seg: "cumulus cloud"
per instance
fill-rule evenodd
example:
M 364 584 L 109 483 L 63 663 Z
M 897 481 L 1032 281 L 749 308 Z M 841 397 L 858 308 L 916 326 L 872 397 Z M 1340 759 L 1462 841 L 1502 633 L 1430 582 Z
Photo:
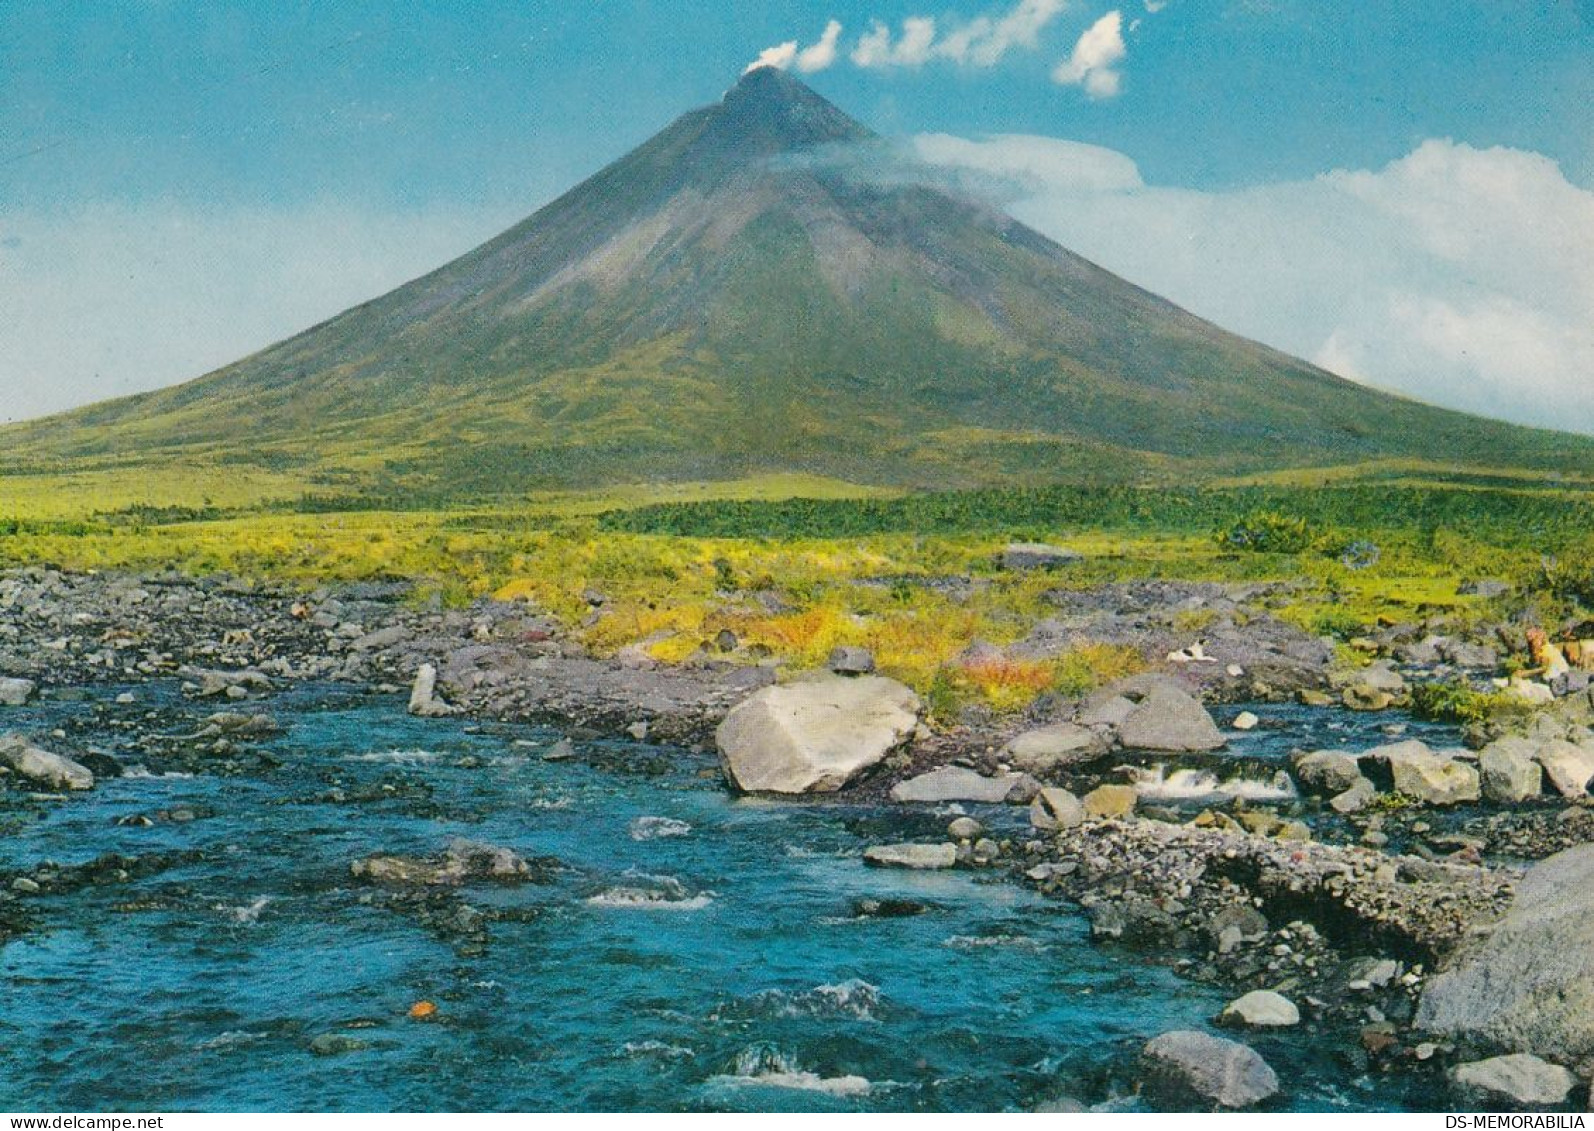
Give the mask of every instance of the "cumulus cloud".
M 912 16 L 902 21 L 900 34 L 894 35 L 889 25 L 876 20 L 857 43 L 850 57 L 859 68 L 913 67 L 937 60 L 979 67 L 993 67 L 1014 49 L 1032 50 L 1038 46 L 1040 33 L 1065 9 L 1067 0 L 1021 0 L 1011 9 L 1000 15 L 985 15 L 966 21 L 954 22 L 939 29 L 935 17 Z
M 787 41 L 764 49 L 744 70 L 744 74 L 763 67 L 772 67 L 783 70 L 794 68 L 803 73 L 816 73 L 831 67 L 837 58 L 839 41 L 843 28 L 839 21 L 832 19 L 827 24 L 819 40 L 805 48 L 800 48 L 796 40 Z
M 0 221 L 0 309 L 7 311 L 6 346 L 0 353 L 0 423 L 26 419 L 91 401 L 170 385 L 208 372 L 428 271 L 497 233 L 524 213 L 518 206 L 403 212 L 331 202 L 280 208 L 198 208 L 174 204 L 102 205 L 59 212 L 9 211 Z
M 1122 35 L 1122 15 L 1115 10 L 1101 17 L 1081 35 L 1070 58 L 1057 65 L 1052 77 L 1058 84 L 1082 86 L 1090 97 L 1102 99 L 1117 96 L 1121 86 L 1121 73 L 1115 66 L 1126 57 L 1127 50 Z
M 1444 405 L 1527 423 L 1594 433 L 1594 194 L 1568 181 L 1554 162 L 1536 153 L 1433 139 L 1381 169 L 1334 171 L 1309 179 L 1210 193 L 1147 185 L 1130 157 L 1108 149 L 1048 138 L 1007 136 L 975 140 L 933 135 L 915 139 L 916 156 L 944 171 L 965 170 L 1006 185 L 1005 203 L 1017 217 L 1120 275 L 1230 329 L 1306 358 L 1342 375 Z

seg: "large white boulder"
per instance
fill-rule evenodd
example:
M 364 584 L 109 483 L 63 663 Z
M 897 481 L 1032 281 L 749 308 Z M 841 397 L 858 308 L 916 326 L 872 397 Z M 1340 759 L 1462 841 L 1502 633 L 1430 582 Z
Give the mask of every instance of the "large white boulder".
M 50 789 L 85 790 L 93 788 L 96 779 L 89 769 L 70 758 L 33 746 L 19 735 L 9 734 L 0 737 L 0 762 L 19 775 Z
M 715 732 L 722 766 L 731 785 L 740 791 L 794 794 L 837 791 L 907 741 L 918 726 L 921 705 L 917 696 L 902 684 L 881 676 L 844 677 L 827 674 L 762 689 L 734 708 Z
M 1119 728 L 1119 739 L 1124 748 L 1174 752 L 1215 750 L 1225 745 L 1225 738 L 1204 706 L 1192 696 L 1171 686 L 1160 684 L 1152 687 Z
M 1511 1052 L 1527 1052 L 1563 1063 L 1578 1063 L 1594 1056 L 1594 843 L 1565 850 L 1534 865 L 1519 883 L 1512 905 L 1490 932 L 1458 953 L 1448 966 L 1429 981 L 1421 1000 L 1415 1023 L 1424 1030 Z

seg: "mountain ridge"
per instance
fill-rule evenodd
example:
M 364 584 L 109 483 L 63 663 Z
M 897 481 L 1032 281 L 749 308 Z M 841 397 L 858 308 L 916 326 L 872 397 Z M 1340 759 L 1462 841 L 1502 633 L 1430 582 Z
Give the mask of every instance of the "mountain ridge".
M 9 464 L 259 456 L 384 484 L 440 487 L 465 493 L 656 479 L 719 479 L 787 470 L 914 487 L 1210 474 L 1409 456 L 1481 465 L 1594 467 L 1594 441 L 1487 421 L 1366 388 L 1212 325 L 1072 253 L 995 209 L 924 183 L 870 183 L 826 162 L 790 159 L 836 147 L 880 144 L 878 136 L 786 73 L 763 67 L 746 75 L 717 103 L 692 111 L 515 226 L 444 266 L 226 367 L 181 385 L 2 429 Z

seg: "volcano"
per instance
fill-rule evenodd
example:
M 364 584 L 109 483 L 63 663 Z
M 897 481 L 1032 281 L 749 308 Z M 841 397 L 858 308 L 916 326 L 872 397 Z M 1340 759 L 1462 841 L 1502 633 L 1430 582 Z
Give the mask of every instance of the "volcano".
M 1590 441 L 1488 421 L 1376 391 L 1216 327 L 1077 256 L 996 209 L 913 176 L 865 175 L 890 148 L 876 135 L 788 74 L 767 67 L 750 72 L 717 103 L 692 112 L 508 231 L 436 271 L 227 367 L 186 384 L 0 430 L 6 466 L 194 461 L 302 467 L 329 479 L 462 494 L 645 481 L 721 480 L 772 472 L 805 472 L 865 483 L 919 487 L 1220 474 L 1398 458 L 1501 467 L 1594 466 Z

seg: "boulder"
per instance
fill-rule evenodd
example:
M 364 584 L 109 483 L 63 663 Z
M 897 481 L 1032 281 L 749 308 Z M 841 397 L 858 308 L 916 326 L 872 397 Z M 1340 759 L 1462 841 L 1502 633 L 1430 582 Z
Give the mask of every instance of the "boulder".
M 1232 729 L 1243 731 L 1249 731 L 1255 729 L 1260 723 L 1260 718 L 1251 711 L 1243 711 L 1234 718 L 1231 724 Z
M 44 750 L 33 745 L 19 735 L 9 734 L 0 737 L 0 762 L 19 775 L 47 788 L 61 790 L 87 790 L 93 788 L 95 781 L 94 775 L 89 769 L 70 758 Z
M 1363 777 L 1356 756 L 1340 751 L 1323 750 L 1295 755 L 1292 760 L 1292 769 L 1303 788 L 1310 792 L 1333 797 L 1351 788 Z
M 1531 1054 L 1517 1053 L 1458 1065 L 1452 1072 L 1452 1080 L 1461 1090 L 1481 1093 L 1484 1100 L 1506 1100 L 1520 1105 L 1549 1106 L 1564 1104 L 1577 1080 L 1572 1073 L 1562 1066 L 1549 1063 Z
M 1535 756 L 1551 783 L 1562 796 L 1568 798 L 1580 798 L 1587 795 L 1589 782 L 1594 779 L 1594 750 L 1562 740 L 1555 740 L 1540 746 Z
M 1181 1105 L 1193 1103 L 1238 1109 L 1254 1106 L 1274 1096 L 1279 1090 L 1278 1078 L 1273 1070 L 1256 1051 L 1240 1043 L 1192 1030 L 1179 1030 L 1162 1034 L 1144 1046 L 1142 1057 L 1148 1087 L 1167 1101 Z
M 1132 786 L 1111 784 L 1103 784 L 1084 796 L 1082 804 L 1086 814 L 1092 817 L 1108 819 L 1119 819 L 1133 814 L 1138 801 L 1138 793 Z
M 1403 693 L 1407 686 L 1404 678 L 1388 664 L 1380 662 L 1372 665 L 1356 673 L 1352 681 L 1353 685 L 1396 695 Z
M 835 674 L 849 676 L 868 675 L 875 671 L 875 658 L 868 648 L 849 646 L 839 646 L 832 650 L 826 662 L 827 669 Z
M 1075 723 L 1063 722 L 1025 732 L 1014 737 L 1001 749 L 1000 758 L 1020 770 L 1037 775 L 1045 775 L 1076 765 L 1089 762 L 1108 752 L 1107 743 L 1093 730 Z
M 1479 754 L 1479 765 L 1482 793 L 1487 800 L 1503 803 L 1516 803 L 1540 796 L 1543 785 L 1543 770 L 1534 757 L 1535 750 L 1532 744 L 1523 739 L 1505 738 L 1486 746 Z
M 1071 549 L 1046 543 L 1034 543 L 1014 542 L 1005 546 L 1000 555 L 1000 563 L 1004 569 L 1017 570 L 1053 569 L 1083 561 L 1083 555 Z
M 1219 1016 L 1218 1023 L 1239 1027 L 1266 1028 L 1290 1027 L 1300 1024 L 1301 1017 L 1298 1007 L 1288 999 L 1276 992 L 1265 990 L 1256 990 L 1245 994 L 1228 1005 Z
M 452 713 L 452 708 L 436 697 L 436 688 L 438 673 L 436 667 L 428 662 L 419 666 L 413 685 L 408 708 L 410 714 L 422 717 L 441 717 Z
M 0 706 L 17 707 L 24 705 L 36 692 L 37 686 L 32 680 L 16 678 L 0 678 Z
M 1048 787 L 1040 790 L 1031 803 L 1029 815 L 1032 826 L 1041 831 L 1052 831 L 1075 828 L 1082 824 L 1086 814 L 1085 807 L 1078 797 L 1066 789 Z
M 1024 775 L 1010 773 L 989 777 L 963 767 L 946 766 L 898 783 L 889 791 L 892 801 L 923 803 L 963 802 L 997 804 L 1007 801 L 1010 795 L 1027 781 Z
M 349 869 L 355 878 L 386 886 L 452 886 L 471 881 L 520 882 L 532 877 L 532 869 L 526 860 L 508 848 L 460 838 L 450 842 L 441 858 L 434 859 L 378 854 L 353 862 Z
M 1206 708 L 1189 694 L 1166 685 L 1159 685 L 1152 688 L 1119 727 L 1119 740 L 1126 749 L 1179 752 L 1215 750 L 1225 745 L 1225 739 Z
M 1117 728 L 1136 710 L 1136 703 L 1125 696 L 1109 693 L 1098 693 L 1086 699 L 1076 714 L 1075 721 L 1081 726 Z
M 844 677 L 827 675 L 762 689 L 731 710 L 717 730 L 716 739 L 724 772 L 734 788 L 747 792 L 804 793 L 836 791 L 910 739 L 918 726 L 921 704 L 915 693 L 898 682 L 879 676 Z
M 1512 905 L 1493 929 L 1458 952 L 1445 969 L 1429 980 L 1420 1002 L 1415 1024 L 1427 1031 L 1506 1051 L 1531 1050 L 1537 1055 L 1574 1064 L 1594 1056 L 1594 844 L 1582 844 L 1550 857 L 1531 867 L 1519 883 Z
M 1480 776 L 1476 768 L 1464 762 L 1434 754 L 1405 757 L 1391 762 L 1395 792 L 1431 805 L 1450 805 L 1479 800 L 1481 795 Z
M 896 844 L 872 846 L 865 849 L 864 859 L 867 864 L 882 867 L 893 867 L 920 870 L 944 869 L 953 867 L 957 860 L 957 847 L 948 842 L 934 844 Z
M 1361 760 L 1383 767 L 1391 774 L 1394 791 L 1428 804 L 1445 805 L 1478 800 L 1481 796 L 1480 778 L 1477 768 L 1445 754 L 1436 752 L 1418 739 L 1373 748 L 1361 755 Z
M 949 823 L 947 830 L 948 836 L 955 841 L 974 840 L 983 835 L 984 827 L 980 822 L 972 818 L 964 816 L 956 818 Z
M 1373 782 L 1364 777 L 1358 777 L 1350 787 L 1332 797 L 1329 804 L 1338 814 L 1347 815 L 1359 812 L 1373 802 L 1378 797 L 1378 792 Z

